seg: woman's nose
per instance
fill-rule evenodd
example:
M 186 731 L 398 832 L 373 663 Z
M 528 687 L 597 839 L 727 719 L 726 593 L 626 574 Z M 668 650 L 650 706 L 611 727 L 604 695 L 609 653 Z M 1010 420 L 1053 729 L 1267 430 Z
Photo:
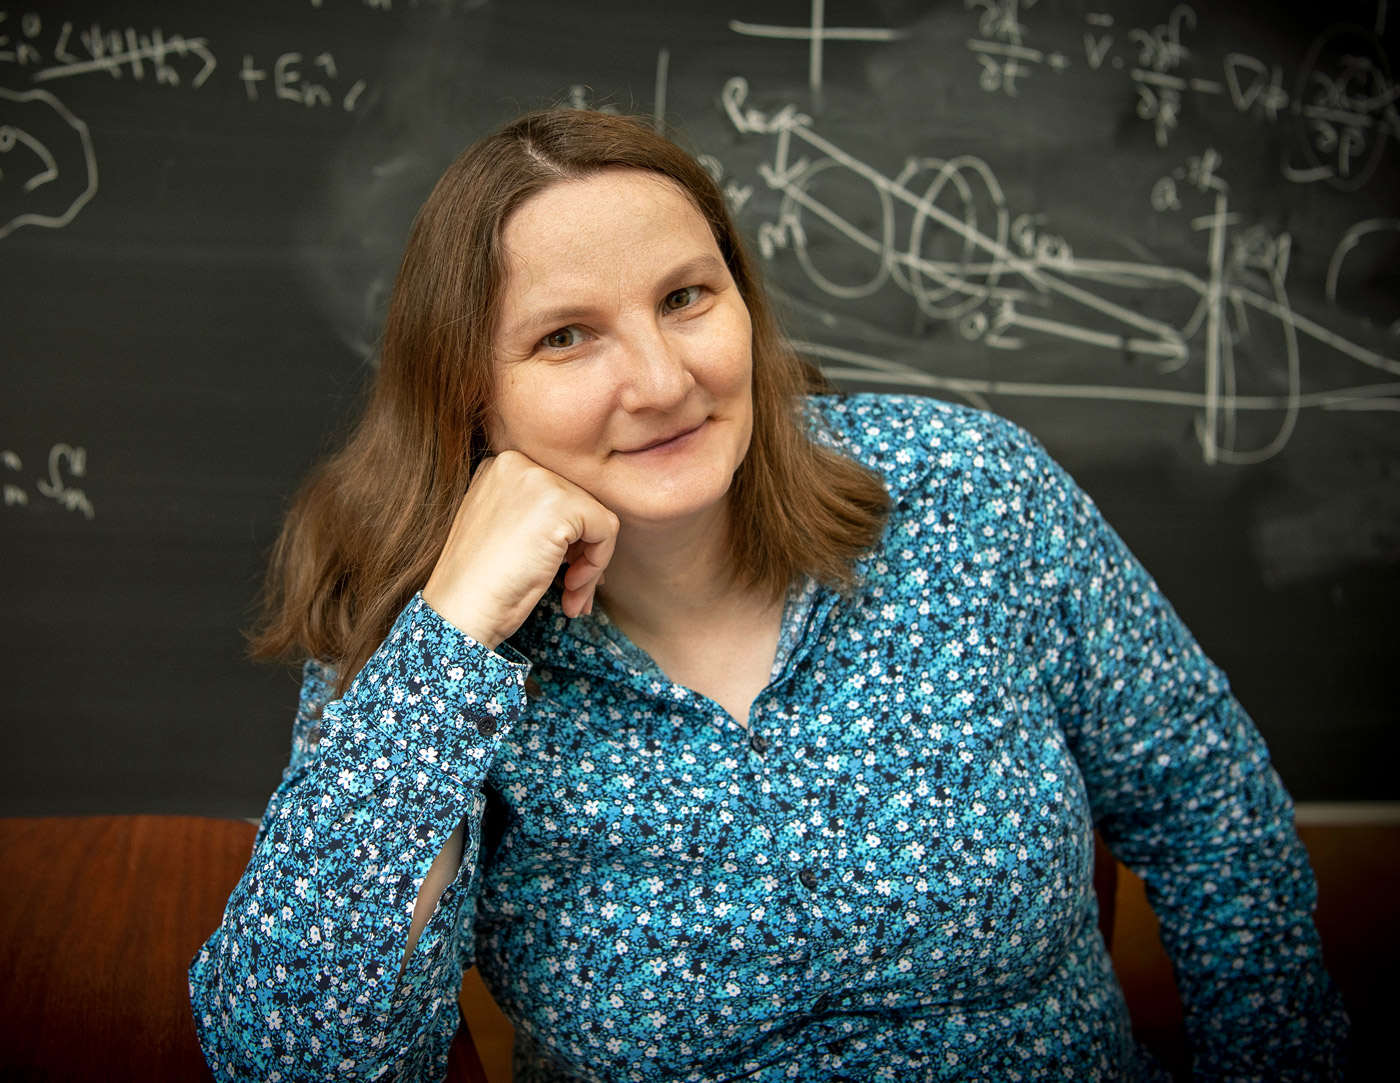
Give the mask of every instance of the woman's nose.
M 629 413 L 650 409 L 664 410 L 671 408 L 682 402 L 694 384 L 682 344 L 675 341 L 660 328 L 654 326 L 631 333 L 624 340 L 626 358 L 620 403 Z

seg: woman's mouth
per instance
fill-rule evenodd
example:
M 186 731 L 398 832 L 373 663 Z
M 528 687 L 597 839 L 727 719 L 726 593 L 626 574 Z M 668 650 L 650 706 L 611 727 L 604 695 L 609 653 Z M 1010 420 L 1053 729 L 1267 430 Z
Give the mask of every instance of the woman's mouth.
M 680 448 L 688 442 L 690 437 L 699 432 L 705 424 L 705 420 L 698 424 L 674 431 L 651 440 L 639 446 L 622 450 L 623 454 L 639 454 L 653 452 L 664 452 Z

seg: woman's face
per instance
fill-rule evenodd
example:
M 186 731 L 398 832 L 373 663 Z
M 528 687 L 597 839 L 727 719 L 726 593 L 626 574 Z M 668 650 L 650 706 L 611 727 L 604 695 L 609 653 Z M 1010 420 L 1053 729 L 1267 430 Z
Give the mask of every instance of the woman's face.
M 561 181 L 530 198 L 510 216 L 503 231 L 506 272 L 496 337 L 497 393 L 491 436 L 493 450 L 515 449 L 587 491 L 628 525 L 674 522 L 720 505 L 749 446 L 752 427 L 750 316 L 706 222 L 682 190 L 668 179 L 646 171 L 616 167 L 580 180 Z

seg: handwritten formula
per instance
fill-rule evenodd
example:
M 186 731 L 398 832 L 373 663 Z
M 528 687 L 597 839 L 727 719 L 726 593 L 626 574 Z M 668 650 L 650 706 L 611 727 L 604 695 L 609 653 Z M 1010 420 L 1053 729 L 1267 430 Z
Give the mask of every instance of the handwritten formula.
M 174 92 L 222 93 L 234 79 L 247 103 L 266 101 L 354 113 L 370 86 L 368 79 L 345 74 L 330 51 L 287 49 L 263 64 L 254 52 L 245 51 L 237 68 L 222 64 L 208 36 L 152 27 L 67 19 L 35 11 L 14 12 L 0 9 L 0 240 L 22 226 L 66 227 L 98 193 L 98 158 L 88 125 L 56 93 L 73 80 L 105 79 L 116 86 L 156 85 Z M 388 3 L 368 5 L 388 9 Z
M 1165 149 L 1180 125 L 1188 98 L 1204 109 L 1220 105 L 1265 124 L 1288 123 L 1298 129 L 1299 160 L 1283 163 L 1284 175 L 1297 182 L 1330 181 L 1343 186 L 1357 186 L 1370 178 L 1379 157 L 1400 134 L 1399 88 L 1392 77 L 1382 39 L 1388 14 L 1387 3 L 1378 2 L 1371 27 L 1343 25 L 1327 28 L 1313 41 L 1295 70 L 1271 58 L 1240 51 L 1226 51 L 1215 67 L 1198 63 L 1196 42 L 1212 37 L 1209 8 L 1177 3 L 1161 22 L 1138 24 L 1132 14 L 1140 5 L 1102 3 L 1102 10 L 1085 12 L 1079 48 L 1038 45 L 1036 0 L 966 0 L 976 28 L 965 44 L 979 66 L 979 84 L 985 91 L 1015 98 L 1027 87 L 1081 65 L 1106 77 L 1129 80 L 1137 96 L 1137 117 L 1151 125 L 1157 144 Z
M 84 447 L 56 442 L 48 451 L 43 474 L 25 479 L 25 466 L 20 454 L 8 449 L 0 450 L 0 501 L 6 509 L 26 508 L 43 501 L 49 501 L 88 520 L 95 519 L 96 512 L 93 504 L 83 489 L 73 483 L 87 475 L 87 453 Z

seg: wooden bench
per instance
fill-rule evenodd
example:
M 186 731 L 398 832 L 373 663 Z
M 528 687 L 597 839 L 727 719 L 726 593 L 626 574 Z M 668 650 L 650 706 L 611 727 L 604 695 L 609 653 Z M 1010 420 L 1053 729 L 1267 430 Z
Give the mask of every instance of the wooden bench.
M 189 1007 L 185 971 L 191 957 L 219 922 L 228 896 L 248 860 L 255 829 L 245 821 L 172 816 L 110 816 L 0 820 L 0 1081 L 103 1080 L 152 1082 L 212 1079 L 199 1051 Z M 1395 1005 L 1393 975 L 1397 961 L 1396 899 L 1400 897 L 1400 827 L 1302 828 L 1322 887 L 1318 921 L 1329 963 L 1361 1031 Z M 1189 1068 L 1178 999 L 1141 883 L 1101 850 L 1095 872 L 1103 927 L 1133 1015 L 1135 1031 L 1178 1073 Z M 461 1002 L 470 1025 L 460 1028 L 452 1053 L 452 1083 L 502 1083 L 509 1078 L 510 1029 L 473 972 L 465 977 Z M 1361 1064 L 1382 1049 L 1365 1039 L 1355 1078 L 1369 1078 Z

